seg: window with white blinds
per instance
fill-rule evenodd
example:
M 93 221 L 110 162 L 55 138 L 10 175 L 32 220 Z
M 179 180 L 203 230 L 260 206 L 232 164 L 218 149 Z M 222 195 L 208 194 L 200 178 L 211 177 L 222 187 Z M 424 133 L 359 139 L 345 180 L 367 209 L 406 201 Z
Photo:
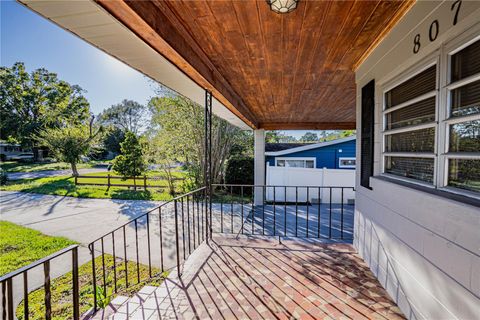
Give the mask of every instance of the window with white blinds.
M 417 70 L 392 83 L 383 93 L 383 173 L 402 179 L 480 198 L 480 38 L 478 34 L 466 39 L 462 42 L 456 39 L 456 44 L 445 45 L 437 56 L 432 57 L 429 63 L 419 66 Z M 441 82 L 439 77 L 443 77 Z
M 433 64 L 385 92 L 384 129 L 384 172 L 389 174 L 433 184 L 434 180 L 434 163 L 435 151 L 436 119 L 437 83 L 437 65 Z

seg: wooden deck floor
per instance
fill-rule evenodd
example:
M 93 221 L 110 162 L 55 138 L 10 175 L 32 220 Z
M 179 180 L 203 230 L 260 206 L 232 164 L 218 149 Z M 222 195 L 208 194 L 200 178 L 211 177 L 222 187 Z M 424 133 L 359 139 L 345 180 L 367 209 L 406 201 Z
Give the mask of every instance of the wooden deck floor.
M 292 240 L 285 241 L 281 244 L 271 238 L 260 238 L 244 237 L 237 239 L 231 236 L 219 235 L 213 238 L 209 245 L 204 244 L 195 251 L 185 263 L 181 279 L 174 273 L 158 288 L 150 287 L 140 292 L 138 297 L 120 306 L 110 319 L 362 319 L 404 319 L 402 313 L 388 295 L 350 244 L 330 244 Z

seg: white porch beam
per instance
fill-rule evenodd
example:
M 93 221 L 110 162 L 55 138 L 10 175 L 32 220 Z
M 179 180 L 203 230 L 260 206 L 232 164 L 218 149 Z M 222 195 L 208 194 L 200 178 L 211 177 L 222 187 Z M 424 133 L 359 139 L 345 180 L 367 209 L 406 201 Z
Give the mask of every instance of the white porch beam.
M 254 184 L 262 186 L 265 185 L 265 131 L 264 129 L 254 130 Z M 254 205 L 263 205 L 263 197 L 264 199 L 263 191 L 263 187 L 256 187 L 254 193 Z

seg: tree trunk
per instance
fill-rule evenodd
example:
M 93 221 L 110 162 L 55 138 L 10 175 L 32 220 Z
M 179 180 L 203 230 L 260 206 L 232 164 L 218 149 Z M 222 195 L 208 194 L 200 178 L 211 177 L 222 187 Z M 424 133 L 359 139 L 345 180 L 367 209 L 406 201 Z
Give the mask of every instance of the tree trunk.
M 78 172 L 76 163 L 72 162 L 71 165 L 72 172 L 73 176 L 77 176 L 79 175 Z
M 36 147 L 34 142 L 32 142 L 31 145 L 31 147 L 33 155 L 33 160 L 34 162 L 38 162 L 38 148 Z

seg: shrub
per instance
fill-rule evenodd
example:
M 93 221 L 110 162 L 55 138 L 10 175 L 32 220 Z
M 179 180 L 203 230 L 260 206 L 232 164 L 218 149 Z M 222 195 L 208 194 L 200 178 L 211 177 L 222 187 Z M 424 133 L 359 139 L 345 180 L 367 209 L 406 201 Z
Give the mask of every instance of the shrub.
M 233 157 L 228 160 L 225 176 L 225 184 L 239 184 L 250 185 L 254 184 L 254 159 L 251 157 Z M 244 194 L 252 193 L 250 188 L 244 188 Z M 232 190 L 236 193 L 239 190 Z

